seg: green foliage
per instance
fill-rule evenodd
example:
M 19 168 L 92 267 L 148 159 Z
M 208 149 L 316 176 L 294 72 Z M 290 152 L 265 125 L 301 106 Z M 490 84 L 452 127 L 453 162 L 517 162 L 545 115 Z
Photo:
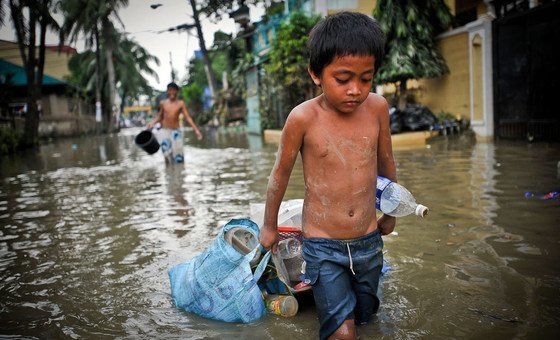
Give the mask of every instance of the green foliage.
M 437 119 L 437 123 L 441 124 L 442 123 L 446 121 L 450 121 L 458 119 L 457 118 L 457 117 L 451 113 L 442 111 L 438 113 L 435 113 L 435 115 Z
M 217 92 L 214 99 L 217 106 L 224 105 L 225 101 L 234 101 L 242 95 L 245 89 L 245 85 L 244 80 L 247 61 L 243 61 L 245 57 L 245 41 L 237 38 L 232 40 L 231 35 L 219 31 L 215 33 L 213 46 L 209 51 L 212 61 L 212 70 L 217 76 L 217 86 L 223 90 Z M 183 97 L 190 112 L 192 112 L 197 124 L 203 124 L 207 122 L 220 110 L 216 107 L 207 112 L 203 112 L 202 104 L 204 88 L 208 86 L 208 81 L 205 72 L 203 59 L 192 58 L 189 63 L 188 70 L 188 76 L 184 81 L 182 92 Z M 222 75 L 226 71 L 229 87 L 227 93 L 224 92 L 223 87 Z
M 274 2 L 276 3 L 272 3 L 269 7 L 266 8 L 266 16 L 269 17 L 276 15 L 282 15 L 284 11 L 284 8 L 285 6 L 283 2 Z
M 88 50 L 81 53 L 77 53 L 72 56 L 68 63 L 70 74 L 64 78 L 68 83 L 87 92 L 94 91 L 95 83 L 95 52 Z
M 20 146 L 21 142 L 21 134 L 17 130 L 0 126 L 0 154 L 6 154 L 13 153 Z
M 309 16 L 300 12 L 295 12 L 288 20 L 283 22 L 277 31 L 276 38 L 272 44 L 270 55 L 270 61 L 266 68 L 267 73 L 274 78 L 277 79 L 279 84 L 286 87 L 294 87 L 298 89 L 307 89 L 312 83 L 307 72 L 308 62 L 307 48 L 306 46 L 310 30 L 321 17 L 315 16 Z
M 150 64 L 153 63 L 159 66 L 159 59 L 151 54 L 134 40 L 129 38 L 124 34 L 119 33 L 118 38 L 119 41 L 114 51 L 116 78 L 119 85 L 120 93 L 123 99 L 132 98 L 136 98 L 142 94 L 150 95 L 153 91 L 144 75 L 148 75 L 153 77 L 157 80 L 159 75 L 151 68 Z
M 238 96 L 242 98 L 246 98 L 246 88 L 245 75 L 249 68 L 253 65 L 254 59 L 252 54 L 246 52 L 246 54 L 238 58 L 235 63 L 236 67 L 232 70 L 231 77 L 231 81 L 230 83 L 231 91 L 234 96 Z
M 453 18 L 444 0 L 425 0 L 421 1 L 403 0 L 382 0 L 377 2 L 374 15 L 381 25 L 387 38 L 385 59 L 376 76 L 376 82 L 381 83 L 404 82 L 408 79 L 433 78 L 447 73 L 448 69 L 436 46 L 436 35 L 451 26 Z
M 309 16 L 300 12 L 294 12 L 290 18 L 281 24 L 276 34 L 276 38 L 272 44 L 269 61 L 265 66 L 266 73 L 265 79 L 270 82 L 264 85 L 267 91 L 261 91 L 263 94 L 261 112 L 263 125 L 272 125 L 267 127 L 276 128 L 282 125 L 288 112 L 277 112 L 285 107 L 291 108 L 314 96 L 315 87 L 307 71 L 308 64 L 307 43 L 309 33 L 314 25 L 320 20 L 320 16 Z M 273 92 L 276 100 L 280 97 L 281 103 L 275 105 L 269 101 Z
M 196 0 L 197 7 L 199 11 L 203 13 L 213 22 L 217 22 L 224 17 L 228 17 L 233 10 L 237 9 L 240 2 L 243 2 L 247 5 L 260 3 L 265 5 L 265 7 L 270 7 L 276 3 L 284 4 L 282 0 L 246 0 L 242 1 L 236 0 Z
M 191 113 L 195 116 L 199 116 L 202 111 L 202 104 L 203 88 L 197 83 L 192 83 L 181 88 L 181 95 L 184 100 L 188 110 Z
M 116 80 L 119 85 L 120 94 L 124 99 L 135 98 L 141 94 L 151 94 L 152 89 L 149 85 L 145 75 L 149 75 L 157 78 L 157 74 L 150 66 L 151 63 L 158 65 L 160 60 L 150 54 L 141 46 L 133 40 L 128 38 L 123 33 L 117 32 L 115 38 L 118 42 L 113 54 Z M 87 50 L 83 52 L 75 54 L 70 58 L 68 65 L 70 71 L 70 75 L 66 79 L 69 83 L 91 94 L 95 89 L 96 65 L 95 52 Z M 107 74 L 105 71 L 105 53 L 101 53 L 101 83 L 103 88 L 107 88 Z M 104 45 L 100 45 L 101 49 L 104 50 Z

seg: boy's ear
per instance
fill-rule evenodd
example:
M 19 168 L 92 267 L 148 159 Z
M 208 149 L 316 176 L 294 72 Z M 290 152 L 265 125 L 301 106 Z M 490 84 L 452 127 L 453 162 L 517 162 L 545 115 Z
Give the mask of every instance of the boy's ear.
M 316 75 L 315 74 L 310 68 L 309 66 L 308 68 L 308 72 L 316 86 L 321 86 L 320 78 Z

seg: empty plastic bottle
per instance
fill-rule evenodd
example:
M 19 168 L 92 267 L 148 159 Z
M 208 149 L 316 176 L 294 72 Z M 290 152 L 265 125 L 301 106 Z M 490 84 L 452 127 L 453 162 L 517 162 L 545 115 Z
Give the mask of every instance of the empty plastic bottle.
M 291 317 L 296 315 L 298 311 L 298 302 L 293 296 L 289 295 L 270 295 L 265 293 L 263 294 L 268 312 L 278 315 L 286 317 Z
M 301 254 L 301 242 L 295 238 L 288 238 L 283 240 L 279 241 L 278 246 L 278 254 L 281 259 L 290 259 Z
M 423 217 L 427 215 L 429 209 L 425 205 L 417 204 L 413 196 L 405 187 L 386 178 L 381 176 L 377 176 L 376 199 L 376 208 L 385 214 L 396 217 L 402 217 L 413 213 L 418 216 Z

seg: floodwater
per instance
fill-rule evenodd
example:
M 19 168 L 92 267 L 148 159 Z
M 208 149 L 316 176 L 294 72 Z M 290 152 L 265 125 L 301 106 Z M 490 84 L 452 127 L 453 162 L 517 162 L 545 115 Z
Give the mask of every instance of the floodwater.
M 39 150 L 0 159 L 0 338 L 134 338 L 231 339 L 313 339 L 319 335 L 312 302 L 304 297 L 298 317 L 288 319 L 270 315 L 252 324 L 229 324 L 205 319 L 175 308 L 171 299 L 167 269 L 200 253 L 213 241 L 221 225 L 233 217 L 249 216 L 249 204 L 264 200 L 267 179 L 275 157 L 276 147 L 240 132 L 209 132 L 201 143 L 188 131 L 186 135 L 186 164 L 166 167 L 160 154 L 149 156 L 132 143 L 137 130 L 128 129 L 118 135 L 67 139 L 45 144 Z M 410 216 L 398 220 L 397 235 L 385 237 L 385 255 L 391 268 L 381 281 L 382 306 L 373 324 L 358 328 L 362 339 L 513 339 L 559 338 L 560 321 L 560 200 L 525 199 L 527 190 L 540 195 L 560 188 L 560 145 L 517 142 L 477 143 L 468 135 L 440 139 L 421 149 L 395 150 L 399 178 L 431 212 L 425 220 Z M 297 161 L 285 199 L 303 197 L 301 164 Z

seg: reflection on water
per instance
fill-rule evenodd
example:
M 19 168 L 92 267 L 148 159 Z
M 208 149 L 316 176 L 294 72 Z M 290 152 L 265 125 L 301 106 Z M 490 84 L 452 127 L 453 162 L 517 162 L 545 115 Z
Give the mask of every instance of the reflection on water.
M 307 300 L 295 320 L 269 316 L 251 325 L 228 324 L 204 319 L 176 309 L 170 299 L 167 269 L 201 252 L 213 240 L 221 225 L 231 218 L 249 215 L 249 204 L 264 200 L 267 178 L 275 158 L 276 146 L 263 144 L 260 138 L 239 133 L 208 132 L 202 142 L 187 132 L 186 163 L 167 167 L 160 154 L 149 156 L 132 143 L 136 130 L 127 130 L 118 135 L 64 140 L 42 146 L 40 150 L 0 159 L 0 336 L 49 338 L 110 337 L 153 338 L 315 338 L 318 334 L 313 305 Z M 386 236 L 386 256 L 392 268 L 381 283 L 382 307 L 374 323 L 359 329 L 362 338 L 550 338 L 560 332 L 559 200 L 524 199 L 524 192 L 546 193 L 560 188 L 557 164 L 560 158 L 559 145 L 512 143 L 482 144 L 465 137 L 435 141 L 426 149 L 395 150 L 400 181 L 431 209 L 430 215 L 423 221 L 414 217 L 399 218 L 396 236 Z M 298 161 L 285 198 L 303 197 L 302 172 Z

